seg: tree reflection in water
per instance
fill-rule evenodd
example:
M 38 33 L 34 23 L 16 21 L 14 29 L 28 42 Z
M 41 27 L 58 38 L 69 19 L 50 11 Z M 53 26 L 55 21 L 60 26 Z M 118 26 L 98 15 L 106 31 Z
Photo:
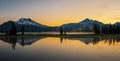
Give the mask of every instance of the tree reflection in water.
M 109 44 L 110 45 L 114 44 L 113 45 L 116 43 L 119 43 L 120 41 L 120 37 L 94 37 L 88 38 L 74 37 L 65 37 L 61 36 L 59 37 L 60 39 L 60 43 L 62 44 L 64 40 L 68 39 L 72 41 L 73 40 L 78 40 L 82 42 L 87 45 L 90 44 L 96 45 L 97 44 L 101 41 L 105 41 L 104 42 Z M 13 49 L 15 50 L 15 47 L 17 43 L 21 45 L 22 46 L 30 45 L 37 41 L 41 40 L 42 39 L 47 37 L 37 36 L 31 36 L 33 37 L 26 36 L 28 37 L 21 36 L 21 37 L 19 36 L 17 37 L 18 36 L 14 37 L 3 36 L 5 37 L 0 37 L 0 40 L 5 42 L 11 44 Z

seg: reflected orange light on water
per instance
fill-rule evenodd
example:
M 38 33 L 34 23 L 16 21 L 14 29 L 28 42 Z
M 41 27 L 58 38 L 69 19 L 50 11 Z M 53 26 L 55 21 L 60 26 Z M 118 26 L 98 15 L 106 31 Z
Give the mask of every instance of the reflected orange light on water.
M 71 54 L 76 55 L 74 54 L 78 54 L 78 52 L 81 54 L 85 54 L 89 56 L 98 54 L 102 54 L 103 52 L 107 54 L 109 53 L 110 54 L 116 53 L 115 54 L 117 53 L 120 52 L 119 47 L 120 49 L 120 43 L 117 43 L 110 45 L 109 44 L 107 41 L 106 44 L 104 40 L 99 42 L 99 43 L 96 44 L 90 43 L 87 45 L 85 43 L 80 40 L 76 40 L 64 39 L 61 44 L 60 38 L 53 38 L 49 37 L 44 39 L 37 41 L 39 42 L 34 43 L 33 46 L 35 46 L 41 49 L 40 50 L 42 49 L 40 48 L 47 50 L 45 51 L 49 50 L 55 52 L 63 53 L 63 52 L 60 51 L 64 51 L 64 54 L 65 53 L 74 52 L 69 54 Z M 83 52 L 86 51 L 88 52 Z M 119 52 L 115 52 L 116 51 L 117 51 Z M 111 53 L 112 52 L 114 53 Z

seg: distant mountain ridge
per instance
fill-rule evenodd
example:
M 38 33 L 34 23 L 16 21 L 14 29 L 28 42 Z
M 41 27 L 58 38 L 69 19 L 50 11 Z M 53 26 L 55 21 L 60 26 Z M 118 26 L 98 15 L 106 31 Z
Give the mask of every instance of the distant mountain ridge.
M 17 32 L 21 32 L 21 28 L 22 28 L 21 26 L 23 23 L 24 27 L 24 32 L 44 32 L 49 31 L 53 31 L 58 27 L 52 27 L 40 24 L 29 18 L 22 18 L 20 19 L 16 22 L 14 22 L 16 27 Z M 12 22 L 14 21 L 9 21 L 7 22 L 6 22 L 1 25 L 0 24 L 0 29 L 1 31 L 10 30 L 11 28 L 11 22 Z
M 1 25 L 0 26 L 0 31 L 5 33 L 8 34 L 16 34 L 16 29 L 15 22 L 11 21 L 7 21 L 9 22 L 6 22 Z
M 86 31 L 87 32 L 92 32 L 94 27 L 94 26 L 92 25 L 97 24 L 102 27 L 104 26 L 104 24 L 95 20 L 92 20 L 88 18 L 87 18 L 82 21 L 78 23 L 71 23 L 62 25 L 63 29 L 66 31 L 77 32 L 81 31 L 82 32 Z
M 12 28 L 11 24 L 14 23 L 14 22 L 10 20 L 11 21 L 8 21 L 4 23 L 1 25 L 0 24 L 0 28 L 2 31 L 9 30 Z
M 66 32 L 94 32 L 95 30 L 95 25 L 99 27 L 99 31 L 104 31 L 100 29 L 106 29 L 104 28 L 108 29 L 106 28 L 110 27 L 110 25 L 104 24 L 103 23 L 96 20 L 94 20 L 87 18 L 80 22 L 76 23 L 72 23 L 64 24 L 60 26 L 56 27 L 47 26 L 36 22 L 33 20 L 29 18 L 22 18 L 17 21 L 13 23 L 16 23 L 15 24 L 16 30 L 17 32 L 21 32 L 22 26 L 23 24 L 24 26 L 24 32 L 59 32 L 59 28 L 62 27 L 65 33 Z M 12 23 L 14 22 L 13 21 L 9 21 L 7 22 L 6 22 L 0 25 L 0 31 L 5 32 L 11 30 L 9 29 L 13 29 L 12 28 L 11 24 L 12 26 L 11 22 Z M 115 27 L 116 27 L 120 26 L 120 22 L 118 22 L 112 25 Z

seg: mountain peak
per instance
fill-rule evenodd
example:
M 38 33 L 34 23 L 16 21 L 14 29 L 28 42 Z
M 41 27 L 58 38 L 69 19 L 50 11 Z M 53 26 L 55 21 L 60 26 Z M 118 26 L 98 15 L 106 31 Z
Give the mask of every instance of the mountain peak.
M 85 18 L 84 20 L 91 20 L 89 18 Z
M 22 18 L 18 20 L 17 23 L 20 24 L 31 24 L 36 22 L 29 18 Z
M 17 21 L 23 21 L 21 22 L 28 21 L 34 21 L 32 19 L 28 18 L 21 18 Z
M 94 20 L 87 18 L 82 21 L 83 22 L 89 22 L 94 21 Z
M 94 21 L 94 20 L 87 18 L 82 21 L 78 23 L 93 23 Z
M 15 23 L 19 25 L 20 25 L 24 24 L 23 25 L 32 27 L 35 26 L 33 27 L 43 28 L 50 27 L 45 25 L 40 24 L 33 20 L 29 18 L 22 18 L 20 19 Z

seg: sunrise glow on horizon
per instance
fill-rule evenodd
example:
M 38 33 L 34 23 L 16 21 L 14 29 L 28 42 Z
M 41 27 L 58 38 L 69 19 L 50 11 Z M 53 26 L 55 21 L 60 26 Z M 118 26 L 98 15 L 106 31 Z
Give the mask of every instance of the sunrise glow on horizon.
M 0 0 L 0 24 L 1 24 L 9 20 L 17 21 L 18 20 L 21 18 L 32 18 L 30 19 L 34 20 L 39 23 L 50 26 L 59 26 L 63 24 L 70 23 L 76 23 L 81 21 L 85 19 L 85 18 L 89 18 L 95 20 L 97 20 L 104 23 L 113 23 L 111 24 L 118 22 L 120 22 L 120 0 Z

